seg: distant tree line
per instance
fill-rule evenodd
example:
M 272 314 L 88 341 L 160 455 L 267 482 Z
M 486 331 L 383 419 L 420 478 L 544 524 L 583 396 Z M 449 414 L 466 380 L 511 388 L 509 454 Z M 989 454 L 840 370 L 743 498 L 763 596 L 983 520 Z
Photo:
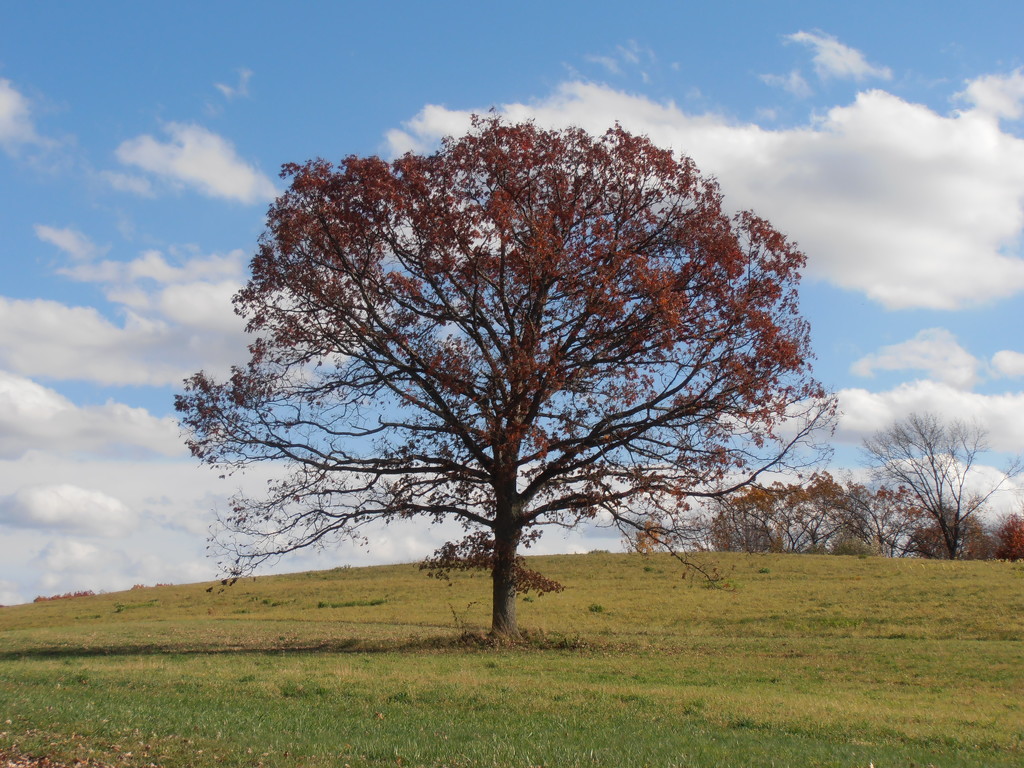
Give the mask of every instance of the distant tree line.
M 1024 514 L 1014 513 L 994 520 L 985 514 L 995 494 L 1006 487 L 1023 470 L 1020 457 L 997 473 L 980 471 L 979 459 L 988 449 L 987 434 L 981 427 L 961 421 L 945 421 L 934 414 L 913 414 L 863 441 L 871 481 L 866 484 L 847 479 L 841 482 L 827 472 L 818 472 L 797 482 L 749 486 L 740 492 L 712 499 L 694 528 L 693 539 L 700 547 L 720 551 L 829 553 L 953 559 L 1024 559 Z M 643 552 L 651 542 L 639 536 L 636 548 Z
M 780 483 L 751 487 L 730 496 L 713 499 L 698 521 L 694 537 L 702 547 L 718 551 L 841 554 L 866 554 L 895 557 L 951 558 L 940 525 L 921 505 L 916 495 L 906 486 L 868 485 L 851 480 L 839 481 L 827 472 L 818 472 L 803 482 Z M 991 522 L 972 515 L 962 525 L 957 559 L 1024 559 L 1024 515 L 1012 514 Z M 638 549 L 647 549 L 647 543 L 640 541 Z

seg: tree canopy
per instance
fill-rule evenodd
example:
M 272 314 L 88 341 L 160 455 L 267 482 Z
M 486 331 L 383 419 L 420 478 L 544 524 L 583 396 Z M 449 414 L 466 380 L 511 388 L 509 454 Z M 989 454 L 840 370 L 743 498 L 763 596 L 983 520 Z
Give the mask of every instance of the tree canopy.
M 437 569 L 480 567 L 492 572 L 495 633 L 516 633 L 515 596 L 521 590 L 557 587 L 526 568 L 518 550 L 537 538 L 543 526 L 602 522 L 671 542 L 693 497 L 718 495 L 744 485 L 766 469 L 781 468 L 814 428 L 829 420 L 835 407 L 811 374 L 808 326 L 799 313 L 797 287 L 805 256 L 766 221 L 749 212 L 727 215 L 717 183 L 700 175 L 694 163 L 616 126 L 596 138 L 580 129 L 551 130 L 485 117 L 429 155 L 408 154 L 389 163 L 377 157 L 348 157 L 336 166 L 321 159 L 283 168 L 291 186 L 272 205 L 248 283 L 234 299 L 253 336 L 250 361 L 221 383 L 201 372 L 190 378 L 176 402 L 194 455 L 215 465 L 238 468 L 259 461 L 282 461 L 289 472 L 261 498 L 239 498 L 222 522 L 236 573 L 286 551 L 360 535 L 366 523 L 422 516 L 424 523 L 460 520 L 467 535 L 442 547 L 430 562 Z

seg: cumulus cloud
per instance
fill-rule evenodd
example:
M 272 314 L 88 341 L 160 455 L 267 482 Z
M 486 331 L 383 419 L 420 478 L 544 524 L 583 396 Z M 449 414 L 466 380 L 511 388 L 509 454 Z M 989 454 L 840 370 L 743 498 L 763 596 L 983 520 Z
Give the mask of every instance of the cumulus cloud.
M 159 295 L 158 304 L 161 314 L 179 325 L 179 327 L 211 330 L 227 335 L 233 334 L 237 335 L 241 322 L 232 310 L 232 298 L 239 288 L 235 281 L 223 281 L 215 283 L 206 282 L 172 285 L 165 288 Z
M 171 122 L 163 126 L 170 140 L 162 142 L 150 135 L 143 135 L 123 142 L 116 150 L 116 156 L 122 163 L 137 167 L 175 184 L 181 184 L 195 189 L 204 195 L 247 203 L 262 202 L 273 198 L 277 192 L 270 179 L 238 156 L 232 144 L 222 137 L 198 125 Z
M 133 261 L 77 261 L 59 271 L 76 280 L 99 283 L 110 301 L 120 306 L 122 318 L 116 323 L 92 307 L 74 307 L 43 299 L 28 300 L 0 298 L 0 367 L 21 374 L 67 380 L 87 380 L 105 384 L 152 385 L 179 384 L 182 379 L 201 368 L 222 372 L 245 351 L 243 321 L 234 314 L 230 299 L 240 286 L 245 262 L 241 250 L 222 255 L 196 256 L 173 264 L 159 251 L 146 251 Z
M 73 539 L 61 539 L 47 546 L 41 554 L 41 560 L 49 570 L 61 570 L 91 571 L 98 570 L 101 566 L 101 558 L 106 559 L 109 553 L 102 552 L 99 547 L 94 544 Z
M 862 357 L 851 366 L 851 372 L 861 376 L 870 377 L 880 370 L 898 371 L 907 370 L 923 371 L 932 379 L 948 384 L 959 389 L 971 389 L 978 380 L 979 361 L 959 344 L 955 336 L 947 330 L 939 328 L 921 330 L 914 338 L 904 342 L 884 347 L 878 352 Z
M 122 285 L 147 280 L 159 283 L 183 285 L 212 279 L 217 280 L 227 278 L 239 281 L 244 273 L 245 256 L 243 252 L 237 249 L 225 254 L 214 254 L 187 258 L 180 264 L 172 264 L 160 250 L 145 250 L 138 257 L 129 261 L 105 261 L 93 264 L 73 265 L 59 270 L 61 274 L 79 281 Z
M 37 224 L 34 228 L 37 237 L 41 240 L 55 246 L 75 260 L 82 261 L 90 260 L 108 249 L 98 247 L 88 238 L 79 231 L 68 228 L 57 228 Z
M 34 485 L 21 488 L 16 493 L 0 499 L 0 524 L 25 528 L 50 529 L 64 533 L 69 531 L 80 532 L 103 536 L 120 536 L 134 529 L 138 522 L 137 515 L 118 499 L 104 493 L 69 484 Z
M 23 500 L 59 484 L 93 492 L 92 524 L 71 529 L 58 525 L 6 525 L 2 522 L 15 504 L 11 498 L 0 499 L 0 536 L 4 542 L 4 557 L 0 559 L 0 578 L 14 582 L 23 599 L 81 589 L 126 589 L 137 583 L 154 584 L 158 582 L 186 583 L 213 579 L 217 574 L 216 562 L 205 555 L 206 540 L 214 509 L 226 509 L 229 497 L 241 487 L 257 495 L 265 490 L 267 481 L 281 470 L 263 465 L 221 480 L 217 472 L 188 458 L 144 461 L 131 457 L 74 456 L 35 449 L 15 458 L 5 458 L 0 452 L 0 489 Z M 333 567 L 347 561 L 338 552 L 322 553 L 320 567 Z M 118 533 L 115 526 L 120 524 L 114 512 L 123 506 L 136 521 L 122 520 L 126 526 Z M 287 571 L 303 567 L 303 560 L 283 562 L 278 570 Z
M 426 152 L 433 148 L 442 137 L 462 134 L 469 128 L 472 111 L 451 110 L 443 106 L 427 104 L 416 116 L 402 124 L 404 129 L 391 129 L 385 133 L 386 143 L 391 155 L 396 157 L 407 152 Z M 503 110 L 506 117 L 510 116 L 507 110 L 511 107 L 520 105 L 506 105 Z M 523 112 L 529 112 L 528 108 L 524 108 Z
M 44 571 L 39 584 L 44 591 L 60 592 L 60 586 L 70 591 L 74 590 L 91 589 L 95 591 L 130 586 L 117 584 L 117 577 L 127 568 L 129 559 L 124 552 L 118 549 L 74 538 L 64 537 L 49 542 L 39 553 L 35 559 L 36 565 Z
M 501 105 L 498 112 L 511 121 L 531 119 L 546 127 L 579 126 L 599 134 L 615 123 L 692 156 L 704 173 L 718 177 L 730 207 L 755 209 L 798 242 L 809 256 L 808 275 L 863 294 L 891 309 L 919 307 L 953 309 L 1004 298 L 1024 290 L 1024 262 L 1017 250 L 1024 227 L 1024 139 L 1003 131 L 989 115 L 972 108 L 947 116 L 880 90 L 861 92 L 852 104 L 833 108 L 804 126 L 777 130 L 731 121 L 717 114 L 688 114 L 672 103 L 661 103 L 592 83 L 566 82 L 544 101 Z M 443 136 L 465 132 L 471 113 L 429 104 L 405 125 L 386 134 L 392 152 L 426 151 Z
M 43 450 L 60 454 L 91 453 L 113 455 L 132 455 L 140 457 L 155 455 L 179 456 L 184 453 L 176 421 L 171 418 L 156 418 L 143 409 L 111 401 L 99 406 L 78 406 L 55 391 L 29 379 L 0 370 L 0 458 L 17 458 L 32 450 Z
M 821 79 L 838 78 L 846 78 L 860 81 L 870 78 L 891 79 L 892 73 L 888 67 L 882 67 L 869 64 L 861 52 L 842 43 L 833 36 L 817 30 L 812 32 L 801 31 L 787 36 L 786 40 L 808 46 L 814 50 L 813 60 L 816 72 Z
M 1009 378 L 1024 377 L 1024 353 L 1008 350 L 1003 350 L 996 353 L 993 357 L 991 362 L 991 366 L 996 375 Z
M 167 324 L 130 314 L 123 325 L 118 325 L 105 318 L 94 307 L 72 307 L 50 300 L 19 300 L 0 297 L 0 366 L 30 376 L 41 376 L 66 380 L 88 380 L 103 384 L 162 385 L 180 381 L 185 373 L 180 354 L 164 359 L 164 353 L 179 336 Z
M 0 145 L 9 153 L 13 154 L 22 146 L 28 144 L 42 144 L 42 140 L 37 134 L 31 119 L 29 102 L 13 85 L 10 80 L 0 78 Z
M 14 493 L 24 488 L 51 486 L 58 477 L 61 483 L 90 489 L 121 501 L 141 521 L 137 533 L 147 538 L 151 549 L 172 532 L 183 540 L 203 544 L 216 510 L 227 510 L 231 496 L 241 490 L 256 495 L 265 492 L 267 481 L 280 476 L 281 468 L 273 465 L 260 465 L 231 475 L 229 479 L 221 478 L 219 471 L 197 463 L 183 452 L 166 460 L 139 461 L 130 456 L 112 457 L 67 455 L 52 451 L 34 450 L 14 458 L 0 457 L 0 487 Z
M 873 392 L 859 388 L 842 389 L 837 393 L 841 411 L 836 436 L 839 441 L 857 444 L 867 437 L 914 412 L 948 414 L 965 421 L 977 423 L 988 432 L 990 445 L 994 450 L 1015 453 L 1020 452 L 1020 435 L 1024 433 L 1024 392 L 989 395 L 966 391 L 942 382 L 923 380 L 903 384 L 889 391 Z
M 1024 72 L 1019 68 L 1008 75 L 986 75 L 969 82 L 964 90 L 955 97 L 972 105 L 980 112 L 999 118 L 1015 120 L 1024 117 Z
M 98 539 L 82 536 L 67 536 L 42 540 L 37 536 L 22 537 L 22 545 L 27 551 L 22 565 L 34 578 L 21 580 L 21 593 L 50 595 L 89 589 L 98 592 L 129 590 L 135 584 L 173 583 L 178 584 L 212 580 L 217 574 L 215 564 L 203 556 L 203 544 L 192 536 L 190 541 L 163 533 L 163 540 L 161 549 L 140 548 L 141 542 L 134 536 L 117 546 L 112 539 Z
M 221 480 L 215 471 L 181 455 L 140 462 L 138 456 L 71 455 L 41 446 L 16 457 L 7 457 L 0 449 L 0 487 L 10 496 L 0 499 L 0 537 L 4 542 L 4 558 L 0 558 L 0 579 L 12 580 L 21 599 L 82 589 L 105 590 L 126 589 L 137 583 L 154 584 L 158 582 L 185 583 L 213 579 L 217 574 L 216 563 L 205 555 L 206 540 L 214 509 L 226 509 L 229 497 L 241 487 L 258 494 L 280 469 L 263 466 Z M 0 423 L 0 435 L 7 430 Z M 337 560 L 322 567 L 338 565 Z

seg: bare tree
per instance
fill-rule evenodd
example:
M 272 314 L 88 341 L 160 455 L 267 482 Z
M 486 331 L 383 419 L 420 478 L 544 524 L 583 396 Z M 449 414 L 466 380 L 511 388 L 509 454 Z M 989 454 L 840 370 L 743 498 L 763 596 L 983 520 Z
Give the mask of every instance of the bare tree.
M 876 479 L 896 487 L 903 486 L 913 493 L 920 508 L 934 523 L 941 536 L 942 553 L 950 559 L 961 558 L 971 522 L 1008 480 L 1020 472 L 1021 463 L 1018 457 L 1003 472 L 999 482 L 986 484 L 978 475 L 978 461 L 989 450 L 986 431 L 979 426 L 956 420 L 946 423 L 933 413 L 911 415 L 864 441 L 865 454 Z
M 458 520 L 468 535 L 442 547 L 429 562 L 434 569 L 481 568 L 492 574 L 492 632 L 516 634 L 516 593 L 558 586 L 526 568 L 519 551 L 550 525 L 573 526 L 600 519 L 668 543 L 694 496 L 724 493 L 786 463 L 815 427 L 830 420 L 835 405 L 810 374 L 809 328 L 799 313 L 796 289 L 805 257 L 767 222 L 749 213 L 727 216 L 715 182 L 702 178 L 693 163 L 617 127 L 597 138 L 577 128 L 554 132 L 486 117 L 431 156 L 407 155 L 389 164 L 378 158 L 349 157 L 337 167 L 320 160 L 284 168 L 291 187 L 273 204 L 249 282 L 234 299 L 254 335 L 250 361 L 223 383 L 196 373 L 176 401 L 195 456 L 229 470 L 260 461 L 280 462 L 292 471 L 262 498 L 239 498 L 222 523 L 233 574 L 289 551 L 359 535 L 366 523 L 399 519 Z
M 856 528 L 858 537 L 880 555 L 888 557 L 901 557 L 917 553 L 915 536 L 922 523 L 922 514 L 912 493 L 906 488 L 901 486 L 895 491 L 884 485 L 872 488 L 848 480 L 845 486 L 843 502 L 847 509 L 852 523 Z

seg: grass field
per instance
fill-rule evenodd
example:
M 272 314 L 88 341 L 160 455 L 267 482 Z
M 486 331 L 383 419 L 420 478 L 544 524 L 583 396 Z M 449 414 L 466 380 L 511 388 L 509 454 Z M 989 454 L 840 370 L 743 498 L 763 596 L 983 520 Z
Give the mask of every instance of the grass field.
M 159 587 L 0 609 L 0 749 L 139 766 L 643 766 L 988 766 L 1024 766 L 1024 564 L 791 555 L 706 555 L 725 574 L 725 589 L 685 578 L 669 557 L 596 554 L 533 558 L 534 567 L 566 584 L 565 592 L 524 599 L 518 611 L 530 641 L 518 647 L 494 648 L 473 641 L 489 621 L 489 581 L 461 574 L 451 585 L 426 578 L 415 566 L 348 569 L 245 580 L 223 590 L 202 585 Z

